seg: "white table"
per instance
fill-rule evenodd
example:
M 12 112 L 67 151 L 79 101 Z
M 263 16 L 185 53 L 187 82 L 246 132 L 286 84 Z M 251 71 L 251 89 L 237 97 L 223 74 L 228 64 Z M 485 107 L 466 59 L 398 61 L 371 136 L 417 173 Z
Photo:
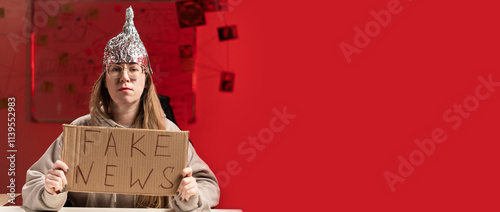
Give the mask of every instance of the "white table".
M 82 212 L 91 211 L 118 212 L 174 212 L 174 210 L 172 209 L 156 209 L 134 208 L 94 208 L 86 207 L 88 208 L 82 207 L 64 207 L 58 211 L 63 212 Z M 0 209 L 1 212 L 32 212 L 32 210 L 26 209 L 20 206 L 1 206 Z M 238 209 L 213 209 L 210 211 L 215 212 L 243 212 L 242 210 Z

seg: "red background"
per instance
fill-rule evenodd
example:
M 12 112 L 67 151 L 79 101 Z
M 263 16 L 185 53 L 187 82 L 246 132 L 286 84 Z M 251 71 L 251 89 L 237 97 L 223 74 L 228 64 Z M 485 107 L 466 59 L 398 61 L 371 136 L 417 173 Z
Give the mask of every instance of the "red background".
M 224 20 L 228 25 L 237 24 L 239 39 L 222 43 L 217 42 L 216 28 L 226 24 L 217 13 L 207 13 L 207 25 L 198 27 L 198 58 L 196 106 L 197 122 L 187 127 L 198 153 L 216 173 L 225 170 L 229 161 L 236 160 L 242 169 L 240 173 L 231 177 L 228 185 L 221 190 L 221 200 L 218 208 L 240 208 L 246 211 L 306 210 L 359 211 L 363 210 L 406 211 L 498 211 L 498 159 L 500 87 L 477 107 L 456 131 L 451 129 L 452 124 L 443 120 L 443 113 L 473 94 L 480 83 L 477 78 L 491 74 L 493 81 L 500 81 L 498 58 L 499 54 L 498 5 L 492 1 L 461 2 L 457 1 L 411 1 L 401 0 L 402 12 L 392 16 L 391 22 L 358 54 L 352 55 L 352 62 L 348 65 L 338 45 L 343 41 L 353 45 L 354 27 L 364 28 L 373 18 L 369 11 L 386 9 L 388 1 L 322 1 L 304 2 L 249 0 L 229 1 L 232 11 L 224 13 Z M 24 87 L 19 91 L 11 81 L 3 95 L 16 97 L 19 118 L 16 123 L 18 152 L 16 187 L 20 190 L 25 178 L 25 170 L 34 163 L 61 132 L 60 124 L 34 123 L 26 122 L 25 77 L 15 79 Z M 392 193 L 383 175 L 385 171 L 397 172 L 400 155 L 407 158 L 411 151 L 418 149 L 413 140 L 429 138 L 436 127 L 444 129 L 449 137 L 447 141 L 437 145 L 434 153 L 426 158 L 404 182 L 396 184 L 396 191 Z M 288 113 L 297 115 L 282 132 L 274 133 L 274 139 L 250 162 L 245 161 L 248 156 L 237 153 L 238 145 L 250 136 L 257 136 L 260 130 L 269 126 L 269 121 L 274 117 L 273 108 L 281 110 L 286 106 Z M 219 74 L 206 66 L 225 66 L 227 49 L 230 55 L 229 69 L 236 74 L 234 93 L 218 92 Z M 1 151 L 1 177 L 2 186 L 7 184 L 5 152 Z M 26 59 L 25 51 L 15 55 L 12 64 L 24 64 Z M 2 68 L 2 77 L 7 72 L 24 71 L 24 65 L 17 65 L 15 69 Z M 2 51 L 12 51 L 8 42 L 2 40 Z M 2 109 L 2 116 L 6 118 L 7 110 Z M 5 129 L 1 139 L 6 143 Z

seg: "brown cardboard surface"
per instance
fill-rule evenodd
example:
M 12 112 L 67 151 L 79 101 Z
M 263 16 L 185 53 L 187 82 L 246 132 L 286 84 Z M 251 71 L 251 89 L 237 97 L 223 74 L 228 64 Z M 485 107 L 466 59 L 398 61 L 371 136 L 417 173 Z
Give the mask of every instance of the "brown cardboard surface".
M 70 171 L 66 175 L 68 183 L 67 191 L 87 192 L 120 193 L 167 196 L 175 194 L 181 179 L 181 170 L 187 166 L 188 139 L 189 131 L 174 131 L 99 127 L 77 126 L 63 124 L 63 144 L 61 158 L 69 167 Z
M 12 197 L 10 193 L 6 193 L 8 194 L 0 194 L 0 206 L 7 205 L 11 199 L 14 198 L 14 199 L 21 195 L 21 193 L 16 193 L 15 192 L 14 197 Z

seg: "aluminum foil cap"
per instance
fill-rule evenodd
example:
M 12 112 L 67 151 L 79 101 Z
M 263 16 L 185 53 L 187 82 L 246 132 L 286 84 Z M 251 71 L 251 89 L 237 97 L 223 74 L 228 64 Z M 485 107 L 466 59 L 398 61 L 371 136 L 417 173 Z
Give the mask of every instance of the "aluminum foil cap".
M 115 63 L 136 63 L 146 67 L 152 75 L 152 71 L 149 62 L 149 58 L 146 50 L 133 23 L 134 14 L 131 6 L 126 9 L 126 20 L 122 32 L 115 37 L 109 40 L 106 46 L 104 51 L 103 66 L 104 70 L 108 70 L 109 66 Z

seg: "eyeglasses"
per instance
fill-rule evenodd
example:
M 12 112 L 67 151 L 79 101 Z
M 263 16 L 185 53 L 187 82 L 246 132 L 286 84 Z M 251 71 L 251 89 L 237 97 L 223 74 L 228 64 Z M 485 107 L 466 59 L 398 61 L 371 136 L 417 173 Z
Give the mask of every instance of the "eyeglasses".
M 107 72 L 108 76 L 114 79 L 119 78 L 123 75 L 123 70 L 128 69 L 128 75 L 130 79 L 134 79 L 134 80 L 142 78 L 143 75 L 144 77 L 145 70 L 144 72 L 144 67 L 138 64 L 134 64 L 128 65 L 128 68 L 125 68 L 123 65 L 113 64 L 107 69 Z

